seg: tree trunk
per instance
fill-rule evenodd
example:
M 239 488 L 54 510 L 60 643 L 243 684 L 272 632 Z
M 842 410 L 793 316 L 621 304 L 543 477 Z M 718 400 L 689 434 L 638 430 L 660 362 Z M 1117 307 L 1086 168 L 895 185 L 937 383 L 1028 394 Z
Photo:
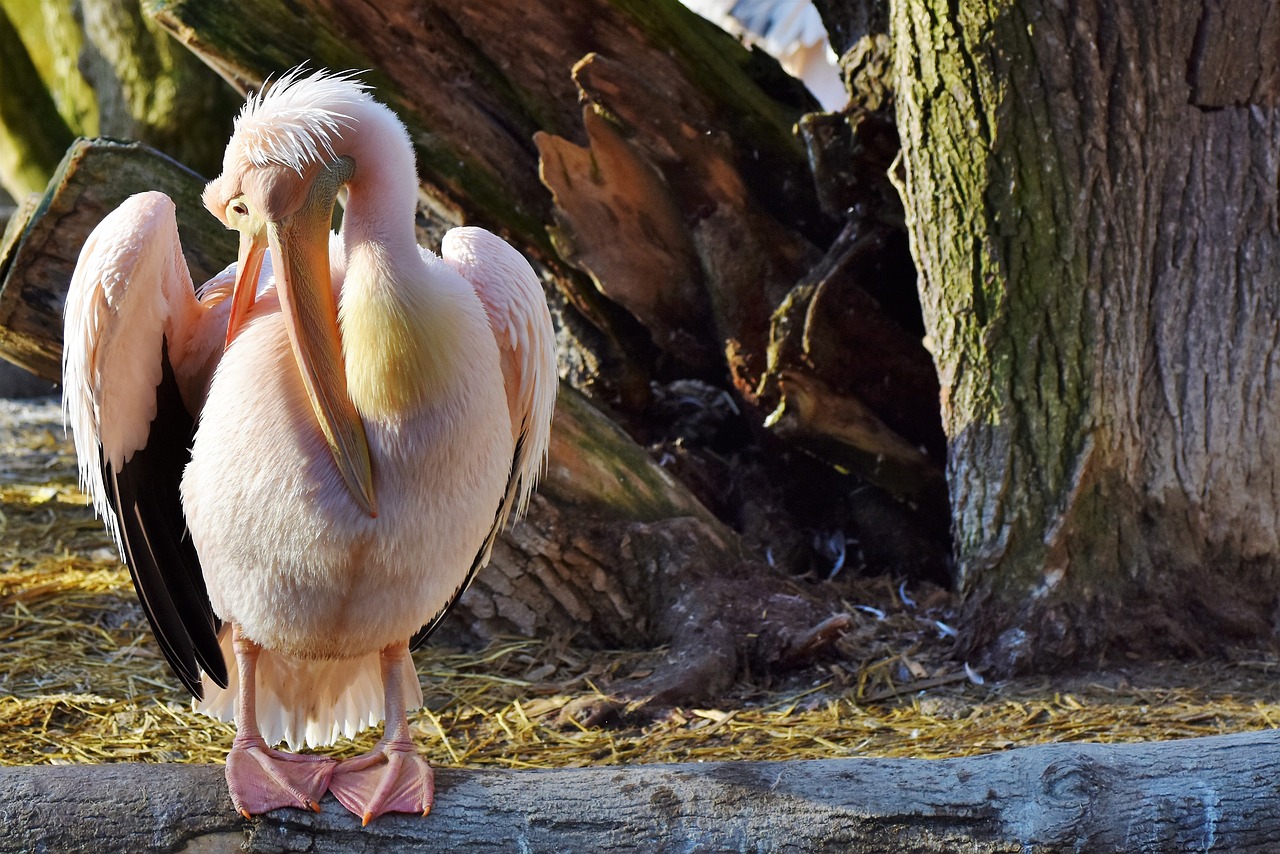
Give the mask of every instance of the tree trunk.
M 147 143 L 204 174 L 216 173 L 240 98 L 208 67 L 143 14 L 141 0 L 79 0 L 75 3 L 33 3 L 28 0 L 0 0 L 0 64 L 6 84 L 0 94 L 0 181 L 17 196 L 42 192 L 74 136 L 105 136 Z
M 104 136 L 140 141 L 162 151 L 201 174 L 212 175 L 220 169 L 225 142 L 232 130 L 232 120 L 242 100 L 209 68 L 143 13 L 142 0 L 78 0 L 85 43 L 77 67 L 95 94 L 99 118 L 99 133 Z
M 72 141 L 73 135 L 41 80 L 16 28 L 4 9 L 0 5 L 0 68 L 4 69 L 4 85 L 0 87 L 0 144 L 0 184 L 16 198 L 42 191 L 62 152 Z
M 285 809 L 246 822 L 230 808 L 221 767 L 121 764 L 120 766 L 0 768 L 0 802 L 6 803 L 6 834 L 0 838 L 0 854 L 33 851 L 308 851 L 320 854 L 358 850 L 554 851 L 929 852 L 1044 854 L 1051 852 L 1271 852 L 1280 833 L 1280 801 L 1256 781 L 1274 779 L 1280 768 L 1280 749 L 1271 733 L 1250 733 L 1147 745 L 1056 744 L 952 760 L 833 760 L 717 763 L 543 770 L 437 770 L 437 802 L 429 817 L 385 815 L 365 828 L 329 797 L 318 814 Z
M 1017 669 L 1076 661 L 1111 650 L 1195 653 L 1272 635 L 1280 561 L 1280 398 L 1275 385 L 1280 263 L 1277 199 L 1280 127 L 1275 108 L 1280 21 L 1273 5 L 1249 0 L 1179 4 L 1120 2 L 948 4 L 929 0 L 895 0 L 892 6 L 904 192 L 926 323 L 940 378 L 960 582 L 967 599 L 969 645 L 985 649 L 989 664 Z

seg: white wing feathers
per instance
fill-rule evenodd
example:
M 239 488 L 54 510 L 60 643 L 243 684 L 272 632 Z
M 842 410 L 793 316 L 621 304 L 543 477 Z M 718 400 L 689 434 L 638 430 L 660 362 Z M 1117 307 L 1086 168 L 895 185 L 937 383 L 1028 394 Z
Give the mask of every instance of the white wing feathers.
M 65 421 L 73 430 L 81 481 L 129 567 L 141 604 L 163 653 L 185 686 L 197 697 L 201 697 L 201 670 L 220 686 L 227 685 L 227 670 L 217 642 L 218 622 L 212 611 L 199 563 L 181 512 L 180 477 L 189 456 L 194 424 L 208 374 L 220 355 L 226 327 L 226 309 L 214 312 L 207 307 L 226 293 L 225 274 L 206 288 L 206 303 L 197 302 L 179 242 L 173 203 L 161 193 L 144 193 L 129 198 L 98 225 L 84 246 L 70 284 L 65 312 L 63 368 Z
M 201 308 L 194 295 L 190 275 L 180 249 L 173 202 L 162 193 L 150 192 L 132 196 L 103 220 L 86 240 L 71 281 L 66 302 L 63 359 L 63 399 L 65 423 L 72 429 L 78 457 L 80 481 L 123 554 L 120 524 L 111 506 L 104 480 L 103 462 L 119 470 L 135 452 L 146 446 L 156 407 L 156 388 L 162 377 L 161 346 L 167 332 L 175 327 L 189 330 Z
M 523 515 L 534 487 L 545 465 L 550 439 L 550 426 L 558 383 L 553 326 L 541 285 L 526 259 L 506 242 L 480 227 L 451 228 L 442 241 L 441 254 L 444 260 L 472 284 L 486 309 L 500 351 L 516 448 L 516 453 L 502 515 Z M 506 519 L 499 518 L 499 529 Z

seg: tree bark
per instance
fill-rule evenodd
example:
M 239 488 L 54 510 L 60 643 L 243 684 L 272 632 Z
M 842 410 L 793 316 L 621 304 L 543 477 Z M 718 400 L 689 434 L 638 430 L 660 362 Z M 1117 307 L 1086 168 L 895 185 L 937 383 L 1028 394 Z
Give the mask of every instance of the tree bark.
M 960 583 L 967 600 L 967 643 L 986 650 L 987 664 L 1015 669 L 1081 661 L 1111 651 L 1195 653 L 1272 635 L 1280 566 L 1279 397 L 1275 386 L 1280 258 L 1277 199 L 1280 125 L 1275 109 L 1280 21 L 1269 4 L 1238 2 L 1171 5 L 1141 2 L 945 4 L 929 0 L 897 0 L 892 6 L 905 197 L 925 319 L 941 381 Z
M 220 169 L 222 151 L 241 99 L 209 68 L 142 13 L 140 0 L 80 0 L 73 4 L 44 4 L 7 0 L 0 3 L 0 59 L 6 84 L 0 95 L 0 140 L 0 180 L 16 195 L 43 192 L 62 155 L 77 135 L 110 137 L 145 142 L 206 175 Z
M 74 138 L 41 80 L 16 28 L 4 9 L 0 6 L 0 68 L 4 69 L 5 82 L 0 89 L 0 176 L 0 183 L 16 198 L 42 191 L 62 152 Z
M 58 4 L 31 3 L 26 0 L 0 0 L 0 4 L 20 37 L 44 87 L 57 106 L 58 112 L 73 135 L 97 136 L 99 128 L 94 93 L 78 71 L 78 60 L 83 44 L 83 30 L 76 18 L 75 4 L 68 3 Z M 17 78 L 12 76 L 12 66 L 5 65 L 6 84 L 12 85 Z M 49 166 L 56 166 L 62 148 L 48 153 L 56 159 Z M 32 192 L 42 192 L 43 183 Z M 50 172 L 46 172 L 44 181 L 48 180 Z
M 85 41 L 77 67 L 95 95 L 101 136 L 140 141 L 158 149 L 200 173 L 213 176 L 220 169 L 225 141 L 231 134 L 233 118 L 242 100 L 209 68 L 143 13 L 142 0 L 77 0 Z
M 6 804 L 6 833 L 0 839 L 0 852 L 161 850 L 274 852 L 305 850 L 319 854 L 360 850 L 558 851 L 937 852 L 1044 854 L 1051 852 L 1270 852 L 1280 836 L 1280 800 L 1258 781 L 1274 779 L 1280 768 L 1280 748 L 1273 733 L 1250 733 L 1147 745 L 1058 744 L 952 760 L 836 760 L 712 763 L 524 771 L 438 769 L 436 805 L 429 817 L 384 815 L 365 828 L 329 797 L 318 814 L 283 810 L 246 822 L 232 810 L 219 766 L 131 765 L 0 768 L 0 801 Z

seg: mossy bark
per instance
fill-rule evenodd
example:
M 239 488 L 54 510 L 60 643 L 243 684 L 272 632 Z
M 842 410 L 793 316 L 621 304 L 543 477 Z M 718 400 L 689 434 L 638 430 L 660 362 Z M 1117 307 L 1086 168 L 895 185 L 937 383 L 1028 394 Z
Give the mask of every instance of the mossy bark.
M 927 0 L 899 0 L 892 5 L 904 192 L 926 323 L 940 378 L 960 584 L 967 598 L 967 639 L 994 664 L 1016 669 L 1073 662 L 1112 650 L 1200 651 L 1271 635 L 1280 547 L 1275 339 L 1280 307 L 1273 292 L 1280 277 L 1276 151 L 1280 149 L 1274 66 L 1275 16 L 1243 4 L 1041 3 L 946 4 Z M 1249 36 L 1223 51 L 1218 41 L 1241 30 L 1221 24 L 1228 12 L 1250 20 Z M 1191 92 L 1203 90 L 1215 100 L 1196 104 Z
M 207 176 L 220 171 L 223 148 L 232 130 L 232 118 L 242 102 L 240 96 L 200 60 L 144 14 L 140 0 L 78 0 L 84 40 L 78 68 L 96 95 L 101 136 L 142 141 Z
M 215 174 L 241 97 L 210 69 L 142 13 L 140 0 L 81 0 L 74 5 L 3 0 L 0 7 L 10 20 L 0 20 L 0 66 L 5 84 L 0 99 L 0 179 L 16 193 L 41 192 L 75 136 L 103 136 L 141 141 L 206 174 Z
M 14 197 L 20 199 L 27 194 L 41 192 L 57 165 L 62 153 L 74 137 L 41 80 L 36 68 L 16 28 L 4 9 L 0 6 L 0 65 L 4 78 L 0 91 L 0 184 Z
M 84 39 L 74 2 L 32 2 L 28 0 L 0 0 L 0 7 L 9 18 L 24 46 L 44 86 L 73 135 L 96 136 L 99 132 L 97 108 L 94 93 L 78 70 L 78 62 Z M 6 89 L 14 85 L 9 76 L 11 69 L 5 64 Z M 59 157 L 62 151 L 54 151 L 52 156 Z

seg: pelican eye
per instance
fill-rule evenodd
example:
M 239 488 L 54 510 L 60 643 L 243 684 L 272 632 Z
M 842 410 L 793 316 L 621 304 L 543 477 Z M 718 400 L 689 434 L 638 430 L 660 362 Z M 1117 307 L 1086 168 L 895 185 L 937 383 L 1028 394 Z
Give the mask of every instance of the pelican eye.
M 247 201 L 243 195 L 234 198 L 228 203 L 225 209 L 225 217 L 229 227 L 236 228 L 243 226 L 250 218 L 250 210 Z

